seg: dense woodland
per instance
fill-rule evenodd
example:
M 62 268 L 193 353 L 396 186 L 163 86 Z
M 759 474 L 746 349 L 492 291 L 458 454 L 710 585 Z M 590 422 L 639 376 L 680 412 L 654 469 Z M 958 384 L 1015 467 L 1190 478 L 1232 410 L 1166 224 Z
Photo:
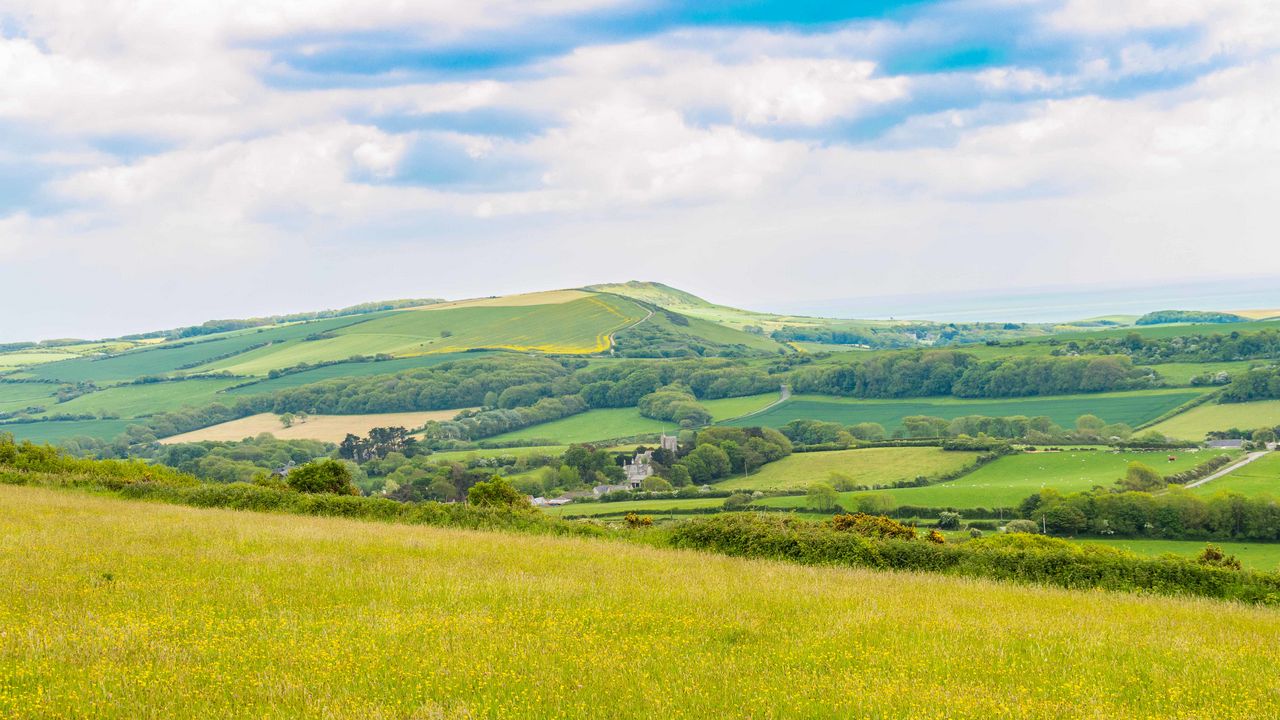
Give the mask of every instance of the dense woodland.
M 1074 394 L 1138 389 L 1157 386 L 1158 378 L 1152 371 L 1135 367 L 1127 357 L 1069 358 L 1029 356 L 983 361 L 971 354 L 957 351 L 915 351 L 874 357 L 845 363 L 798 369 L 790 375 L 794 391 L 865 398 L 893 398 L 943 396 L 967 398 L 992 398 Z

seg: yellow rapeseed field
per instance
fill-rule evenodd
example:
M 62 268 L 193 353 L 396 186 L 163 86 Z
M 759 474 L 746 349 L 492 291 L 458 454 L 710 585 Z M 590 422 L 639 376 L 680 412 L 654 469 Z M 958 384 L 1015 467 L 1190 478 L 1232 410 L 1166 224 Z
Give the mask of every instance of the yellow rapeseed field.
M 1041 589 L 933 576 L 808 567 L 649 548 L 628 543 L 461 531 L 127 502 L 78 492 L 2 486 L 0 504 L 0 717 L 187 718 L 724 718 L 1280 718 L 1280 611 L 1215 602 Z

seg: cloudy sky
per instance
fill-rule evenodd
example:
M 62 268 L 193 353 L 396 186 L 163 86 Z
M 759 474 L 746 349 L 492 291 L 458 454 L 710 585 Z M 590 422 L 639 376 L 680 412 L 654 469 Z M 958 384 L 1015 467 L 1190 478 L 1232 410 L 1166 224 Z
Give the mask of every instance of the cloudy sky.
M 1280 274 L 1280 5 L 1276 0 L 1004 0 L 885 2 L 598 0 L 433 0 L 373 3 L 342 0 L 0 0 L 0 340 L 109 335 L 225 317 L 319 308 L 392 297 L 464 297 L 628 279 L 658 279 L 727 303 L 763 309 L 825 307 L 834 299 L 938 293 L 1019 293 L 1042 287 L 1143 286 L 1206 280 L 1263 284 Z

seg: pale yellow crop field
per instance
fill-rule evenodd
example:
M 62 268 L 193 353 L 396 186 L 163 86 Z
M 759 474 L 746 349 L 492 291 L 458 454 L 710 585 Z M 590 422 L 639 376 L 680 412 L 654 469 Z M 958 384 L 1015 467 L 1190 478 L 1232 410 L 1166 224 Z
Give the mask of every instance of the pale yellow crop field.
M 280 439 L 308 439 L 338 443 L 349 433 L 365 436 L 371 428 L 401 426 L 411 430 L 420 427 L 429 421 L 451 420 L 459 413 L 459 409 L 433 411 L 352 415 L 309 415 L 304 422 L 296 422 L 290 427 L 284 428 L 278 415 L 266 413 L 255 415 L 162 439 L 160 443 L 167 444 L 206 441 L 237 441 L 263 433 L 270 433 Z

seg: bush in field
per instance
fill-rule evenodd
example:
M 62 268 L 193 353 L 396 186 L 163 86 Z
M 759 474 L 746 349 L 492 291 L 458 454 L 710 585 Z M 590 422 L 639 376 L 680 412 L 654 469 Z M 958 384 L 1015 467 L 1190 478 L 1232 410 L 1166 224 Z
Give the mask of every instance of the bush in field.
M 1235 555 L 1227 555 L 1218 547 L 1212 544 L 1207 544 L 1201 554 L 1197 557 L 1196 562 L 1204 566 L 1223 568 L 1235 570 L 1241 570 L 1242 566 L 1241 562 Z
M 325 459 L 308 463 L 292 470 L 286 477 L 287 486 L 296 491 L 306 493 L 324 493 L 342 495 L 358 495 L 359 491 L 354 484 L 352 473 L 345 463 L 333 459 Z
M 1040 529 L 1034 521 L 1021 519 L 1012 520 L 1005 525 L 1005 532 L 1008 533 L 1038 534 Z
M 962 517 L 960 513 L 956 512 L 949 512 L 945 511 L 940 513 L 937 525 L 939 529 L 952 530 L 956 530 L 960 529 Z
M 945 544 L 946 540 L 942 533 L 936 529 L 932 529 L 926 537 L 927 541 L 933 544 L 940 545 Z
M 876 492 L 857 496 L 858 511 L 871 515 L 886 515 L 897 507 L 897 503 L 892 494 L 885 492 Z
M 835 489 L 831 486 L 824 483 L 817 483 L 810 486 L 806 494 L 806 506 L 813 509 L 820 510 L 831 510 L 837 507 L 839 497 Z
M 736 511 L 744 508 L 749 505 L 752 499 L 751 495 L 747 493 L 736 493 L 726 498 L 723 504 L 723 509 L 727 511 Z
M 496 475 L 488 481 L 481 481 L 472 486 L 468 492 L 467 499 L 469 504 L 481 507 L 503 507 L 519 509 L 530 507 L 528 499 L 522 494 L 503 477 Z
M 661 476 L 653 475 L 643 480 L 640 487 L 647 492 L 663 492 L 673 490 L 673 484 Z
M 887 517 L 869 515 L 862 513 L 836 515 L 832 520 L 830 526 L 837 531 L 850 532 L 862 536 L 883 539 L 891 539 L 912 540 L 916 539 L 915 529 Z
M 1117 481 L 1123 489 L 1135 491 L 1149 491 L 1162 488 L 1166 485 L 1165 479 L 1157 470 L 1140 462 L 1134 461 L 1128 464 L 1125 477 Z
M 627 527 L 635 529 L 638 528 L 649 527 L 653 525 L 653 519 L 649 516 L 641 516 L 634 513 L 629 513 L 624 517 L 624 521 Z

